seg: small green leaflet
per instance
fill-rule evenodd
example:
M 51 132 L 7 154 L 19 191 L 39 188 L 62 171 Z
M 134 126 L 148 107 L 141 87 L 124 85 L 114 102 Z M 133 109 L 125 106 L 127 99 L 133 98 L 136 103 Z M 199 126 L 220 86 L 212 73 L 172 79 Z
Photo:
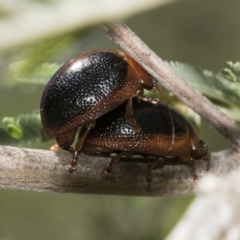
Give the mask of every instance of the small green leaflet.
M 214 73 L 210 71 L 206 70 L 202 70 L 196 67 L 191 66 L 187 64 L 176 62 L 170 62 L 169 64 L 176 73 L 180 76 L 195 89 L 196 89 L 212 101 L 216 105 L 227 115 L 232 119 L 240 123 L 240 80 L 239 82 L 240 70 L 239 63 L 235 63 L 235 64 L 228 62 L 228 70 L 222 70 L 218 73 Z M 234 81 L 231 79 L 237 79 Z
M 37 110 L 32 113 L 28 114 L 23 114 L 15 118 L 11 117 L 5 117 L 2 121 L 5 126 L 5 128 L 0 128 L 0 144 L 3 145 L 20 145 L 24 143 L 30 144 L 35 141 L 42 141 L 44 138 L 43 130 L 40 118 L 39 110 Z

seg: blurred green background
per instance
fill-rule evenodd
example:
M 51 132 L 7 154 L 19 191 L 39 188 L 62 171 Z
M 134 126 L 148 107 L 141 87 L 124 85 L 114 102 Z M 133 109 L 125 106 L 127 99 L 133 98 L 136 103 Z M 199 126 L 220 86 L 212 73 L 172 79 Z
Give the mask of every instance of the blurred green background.
M 31 239 L 138 239 L 163 239 L 172 228 L 191 201 L 191 197 L 178 198 L 164 197 L 152 198 L 62 194 L 26 192 L 21 191 L 0 189 L 0 240 Z M 206 0 L 198 1 L 189 0 L 177 2 L 136 15 L 126 20 L 127 25 L 134 31 L 160 56 L 165 60 L 171 60 L 184 62 L 213 71 L 217 71 L 225 66 L 225 62 L 230 60 L 234 62 L 239 60 L 240 50 L 239 44 L 240 40 L 240 2 L 236 0 L 224 1 L 225 0 L 212 1 Z M 0 119 L 6 116 L 17 116 L 24 113 L 28 113 L 38 108 L 42 91 L 44 86 L 24 84 L 11 84 L 11 79 L 5 74 L 5 70 L 12 61 L 19 60 L 19 56 L 25 56 L 31 52 L 31 47 L 26 49 L 16 49 L 0 53 L 4 55 L 0 64 L 1 77 L 0 82 Z M 92 49 L 103 48 L 120 49 L 112 42 L 97 27 L 86 31 L 86 35 L 66 49 L 59 47 L 59 53 L 54 56 L 53 62 L 63 63 L 80 53 Z M 211 152 L 231 146 L 206 123 L 201 130 L 201 137 L 208 142 Z M 42 148 L 48 148 L 54 141 L 49 141 L 44 144 L 38 143 L 27 147 Z M 36 45 L 32 44 L 33 50 Z

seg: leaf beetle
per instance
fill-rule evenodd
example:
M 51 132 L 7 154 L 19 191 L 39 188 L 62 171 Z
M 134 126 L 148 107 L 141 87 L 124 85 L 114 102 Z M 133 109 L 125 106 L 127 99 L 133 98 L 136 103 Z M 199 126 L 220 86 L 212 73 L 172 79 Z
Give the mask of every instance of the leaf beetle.
M 55 137 L 59 147 L 65 150 L 70 151 L 73 155 L 73 159 L 69 166 L 69 170 L 74 170 L 76 166 L 78 154 L 89 132 L 95 125 L 96 119 L 117 107 L 127 100 L 125 115 L 134 128 L 139 129 L 132 117 L 132 97 L 136 92 L 140 90 L 140 94 L 143 94 L 143 89 L 154 90 L 156 82 L 137 62 L 128 55 L 120 51 L 104 50 L 94 50 L 76 57 L 65 64 L 54 74 L 44 89 L 41 100 L 40 112 L 45 134 L 50 137 Z M 77 130 L 80 126 L 84 126 L 84 130 L 82 130 L 75 147 L 72 147 Z
M 133 106 L 133 117 L 139 126 L 141 130 L 137 132 L 134 131 L 132 125 L 126 120 L 125 114 L 126 102 L 117 108 L 97 119 L 95 126 L 89 133 L 84 143 L 81 152 L 88 154 L 103 154 L 118 153 L 112 159 L 105 171 L 109 175 L 111 172 L 113 163 L 117 162 L 123 157 L 130 157 L 135 154 L 142 155 L 146 157 L 155 156 L 155 160 L 150 162 L 148 165 L 146 177 L 146 184 L 148 185 L 151 180 L 151 171 L 159 162 L 161 163 L 167 160 L 167 157 L 171 157 L 186 163 L 189 167 L 190 172 L 195 180 L 197 177 L 195 171 L 195 159 L 200 159 L 202 158 L 207 161 L 207 171 L 210 163 L 210 153 L 206 143 L 199 139 L 191 124 L 180 114 L 176 111 L 170 108 L 171 116 L 169 114 L 169 107 L 156 100 L 155 102 L 151 102 L 143 98 L 134 97 L 132 100 Z M 174 123 L 175 131 L 174 142 L 172 142 L 172 128 L 171 115 Z

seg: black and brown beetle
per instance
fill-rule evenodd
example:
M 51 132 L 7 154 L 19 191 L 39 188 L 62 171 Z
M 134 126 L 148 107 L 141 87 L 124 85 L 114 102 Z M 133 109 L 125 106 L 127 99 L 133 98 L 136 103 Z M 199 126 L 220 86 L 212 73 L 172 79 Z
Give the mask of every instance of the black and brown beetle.
M 55 137 L 60 148 L 67 150 L 73 153 L 73 159 L 69 166 L 70 170 L 76 169 L 77 156 L 89 132 L 93 127 L 97 118 L 114 109 L 127 100 L 125 115 L 134 128 L 138 129 L 132 117 L 132 97 L 139 89 L 142 94 L 144 88 L 151 90 L 155 87 L 155 81 L 138 63 L 125 53 L 119 51 L 103 50 L 99 50 L 86 53 L 75 58 L 64 65 L 55 73 L 46 86 L 42 95 L 40 111 L 45 134 L 50 137 Z M 84 126 L 84 130 L 81 133 L 75 147 L 72 146 L 77 130 L 80 126 Z
M 95 126 L 89 133 L 84 143 L 81 152 L 88 154 L 104 154 L 117 153 L 116 157 L 113 157 L 106 170 L 106 173 L 110 173 L 113 163 L 117 162 L 120 158 L 125 156 L 130 157 L 135 154 L 142 155 L 146 157 L 153 156 L 157 157 L 148 166 L 146 181 L 147 185 L 151 180 L 151 170 L 160 162 L 165 161 L 166 157 L 173 157 L 189 165 L 190 171 L 194 178 L 197 178 L 195 171 L 194 160 L 203 158 L 208 161 L 207 170 L 209 167 L 210 155 L 206 143 L 199 139 L 196 133 L 191 125 L 184 117 L 174 110 L 170 108 L 171 116 L 169 114 L 169 108 L 165 105 L 157 101 L 155 103 L 136 98 L 132 98 L 133 108 L 133 118 L 142 130 L 135 132 L 132 126 L 125 117 L 126 102 L 112 111 L 97 119 Z M 175 133 L 174 142 L 172 142 L 172 128 L 171 115 L 173 120 L 175 128 Z

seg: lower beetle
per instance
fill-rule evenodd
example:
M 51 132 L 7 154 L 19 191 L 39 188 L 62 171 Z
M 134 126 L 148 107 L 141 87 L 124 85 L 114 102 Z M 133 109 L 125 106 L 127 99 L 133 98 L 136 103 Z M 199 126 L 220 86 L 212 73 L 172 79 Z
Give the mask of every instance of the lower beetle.
M 133 117 L 141 130 L 137 132 L 135 132 L 132 126 L 127 120 L 125 116 L 126 103 L 122 104 L 121 106 L 99 118 L 96 123 L 94 128 L 89 133 L 82 147 L 82 152 L 88 154 L 103 154 L 118 153 L 112 159 L 105 171 L 108 174 L 110 174 L 113 163 L 117 162 L 122 156 L 130 157 L 135 154 L 146 156 L 155 156 L 156 160 L 149 163 L 146 178 L 146 185 L 151 181 L 151 170 L 160 162 L 165 161 L 167 157 L 173 157 L 180 160 L 189 165 L 191 173 L 195 179 L 197 178 L 194 164 L 195 159 L 199 159 L 203 158 L 208 161 L 207 169 L 209 168 L 210 156 L 206 143 L 199 139 L 196 133 L 191 125 L 184 117 L 174 110 L 170 108 L 171 116 L 169 113 L 169 108 L 165 105 L 156 100 L 155 102 L 151 102 L 145 99 L 141 99 L 134 97 L 133 100 Z M 172 124 L 171 117 L 173 121 L 175 129 L 174 141 L 172 141 Z

